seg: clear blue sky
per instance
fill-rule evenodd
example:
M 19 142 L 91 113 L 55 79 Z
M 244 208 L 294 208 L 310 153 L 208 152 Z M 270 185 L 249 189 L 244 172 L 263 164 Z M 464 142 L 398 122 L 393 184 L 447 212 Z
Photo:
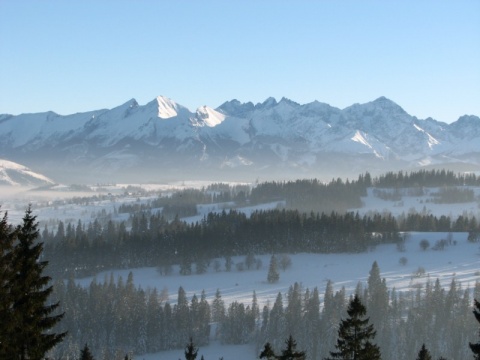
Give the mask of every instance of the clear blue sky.
M 300 103 L 316 100 L 341 108 L 385 96 L 400 104 L 407 112 L 420 118 L 430 117 L 450 123 L 465 114 L 480 115 L 480 1 L 398 1 L 228 0 L 208 1 L 99 0 L 59 1 L 0 0 L 0 113 L 16 113 L 50 111 L 65 114 L 117 106 L 134 97 L 141 105 L 162 94 L 193 110 L 202 105 L 216 107 L 228 100 L 261 102 L 271 95 L 279 99 L 284 96 Z

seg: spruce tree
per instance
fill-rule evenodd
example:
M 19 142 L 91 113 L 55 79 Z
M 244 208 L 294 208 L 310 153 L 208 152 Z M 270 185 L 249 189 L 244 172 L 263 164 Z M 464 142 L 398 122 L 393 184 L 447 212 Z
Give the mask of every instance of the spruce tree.
M 480 360 L 480 342 L 476 342 L 478 343 L 469 343 L 470 348 L 474 355 L 474 359 L 476 360 Z M 475 299 L 474 302 L 474 308 L 473 313 L 478 323 L 479 322 L 480 324 L 480 302 Z
M 285 342 L 286 347 L 282 351 L 281 355 L 277 356 L 277 360 L 304 360 L 306 359 L 306 355 L 304 351 L 297 351 L 296 348 L 297 344 L 296 342 L 291 335 L 290 335 L 288 339 Z
M 423 344 L 421 349 L 419 352 L 416 360 L 432 360 L 432 358 L 428 350 L 425 346 L 425 344 Z
M 80 360 L 94 360 L 94 358 L 89 349 L 87 344 L 85 344 L 83 349 L 81 351 L 80 356 Z
M 358 295 L 354 295 L 356 296 L 351 300 L 347 310 L 348 318 L 341 321 L 338 333 L 338 338 L 336 346 L 337 352 L 330 352 L 331 359 L 354 360 L 380 360 L 381 356 L 379 347 L 371 342 L 376 334 L 373 325 L 369 324 L 369 319 L 365 317 L 366 313 L 366 309 L 359 299 Z
M 186 345 L 184 353 L 185 355 L 185 359 L 188 360 L 195 360 L 197 356 L 198 352 L 198 348 L 194 345 L 192 338 L 190 338 L 190 340 L 188 344 Z
M 264 347 L 259 356 L 260 359 L 266 358 L 267 360 L 271 360 L 276 359 L 276 355 L 275 355 L 274 351 L 269 342 L 268 342 L 266 343 L 265 343 Z
M 274 254 L 273 256 L 272 254 L 271 258 L 267 277 L 267 281 L 270 283 L 275 283 L 279 281 L 279 276 L 277 260 Z
M 43 243 L 37 241 L 39 234 L 37 220 L 30 207 L 26 210 L 23 223 L 16 228 L 16 241 L 12 251 L 12 264 L 15 264 L 15 270 L 10 279 L 9 290 L 13 300 L 11 311 L 12 320 L 15 322 L 11 339 L 9 339 L 13 352 L 9 355 L 9 359 L 43 359 L 47 353 L 51 349 L 62 340 L 66 333 L 55 334 L 51 330 L 62 318 L 64 314 L 52 315 L 58 307 L 58 303 L 47 303 L 54 287 L 48 285 L 52 279 L 42 273 L 49 262 L 40 260 L 43 249 Z
M 15 352 L 12 342 L 12 338 L 14 334 L 13 328 L 15 323 L 11 309 L 13 305 L 14 300 L 11 295 L 12 278 L 14 273 L 12 257 L 13 253 L 12 253 L 15 236 L 15 233 L 12 228 L 8 223 L 8 217 L 6 212 L 0 221 L 0 308 L 0 317 L 1 321 L 0 332 L 0 358 L 5 359 Z

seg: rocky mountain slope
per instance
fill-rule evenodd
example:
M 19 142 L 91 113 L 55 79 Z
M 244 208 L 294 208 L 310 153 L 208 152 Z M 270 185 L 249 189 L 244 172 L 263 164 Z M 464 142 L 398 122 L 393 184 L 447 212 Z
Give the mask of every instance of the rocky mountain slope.
M 408 114 L 399 105 L 383 97 L 365 104 L 356 104 L 342 110 L 317 101 L 302 105 L 284 98 L 279 101 L 270 98 L 262 103 L 242 103 L 236 100 L 226 102 L 216 109 L 204 105 L 193 112 L 168 98 L 160 96 L 145 105 L 140 105 L 133 99 L 111 110 L 100 110 L 63 116 L 51 112 L 13 116 L 0 114 L 0 157 L 22 163 L 61 181 L 150 181 L 172 179 L 211 178 L 247 178 L 251 180 L 258 178 L 320 176 L 324 174 L 353 174 L 369 170 L 373 172 L 447 163 L 480 164 L 480 118 L 476 116 L 464 116 L 449 125 L 430 118 L 422 120 Z

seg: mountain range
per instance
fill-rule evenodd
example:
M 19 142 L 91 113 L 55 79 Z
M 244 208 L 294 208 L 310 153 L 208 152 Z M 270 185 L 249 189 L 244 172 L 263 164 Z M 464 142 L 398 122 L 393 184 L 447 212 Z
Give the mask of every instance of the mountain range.
M 285 98 L 278 101 L 270 97 L 262 103 L 227 101 L 216 109 L 206 106 L 200 107 L 194 112 L 166 97 L 160 96 L 145 105 L 139 105 L 134 98 L 117 107 L 63 116 L 51 112 L 15 115 L 0 114 L 0 158 L 23 164 L 57 181 L 73 183 L 82 182 L 155 181 L 197 179 L 247 180 L 281 178 L 352 176 L 367 171 L 374 173 L 387 170 L 410 169 L 422 166 L 438 166 L 467 165 L 472 169 L 480 169 L 480 117 L 471 115 L 464 115 L 450 125 L 430 118 L 420 119 L 410 115 L 394 102 L 384 97 L 364 104 L 357 104 L 341 109 L 317 101 L 302 105 Z

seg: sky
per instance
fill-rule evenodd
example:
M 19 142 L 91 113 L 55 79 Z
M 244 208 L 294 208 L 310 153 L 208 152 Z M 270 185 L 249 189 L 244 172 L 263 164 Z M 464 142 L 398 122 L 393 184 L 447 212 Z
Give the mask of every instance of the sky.
M 429 117 L 449 123 L 466 114 L 480 116 L 480 0 L 436 1 L 399 1 L 229 0 L 190 0 L 168 1 L 138 0 L 43 0 L 0 0 L 0 115 L 52 111 L 63 115 L 118 106 L 133 98 L 143 105 L 161 94 L 192 110 L 204 105 L 216 107 L 229 100 L 258 103 L 269 97 L 288 98 L 302 104 L 316 100 L 341 108 L 386 96 L 420 119 Z

